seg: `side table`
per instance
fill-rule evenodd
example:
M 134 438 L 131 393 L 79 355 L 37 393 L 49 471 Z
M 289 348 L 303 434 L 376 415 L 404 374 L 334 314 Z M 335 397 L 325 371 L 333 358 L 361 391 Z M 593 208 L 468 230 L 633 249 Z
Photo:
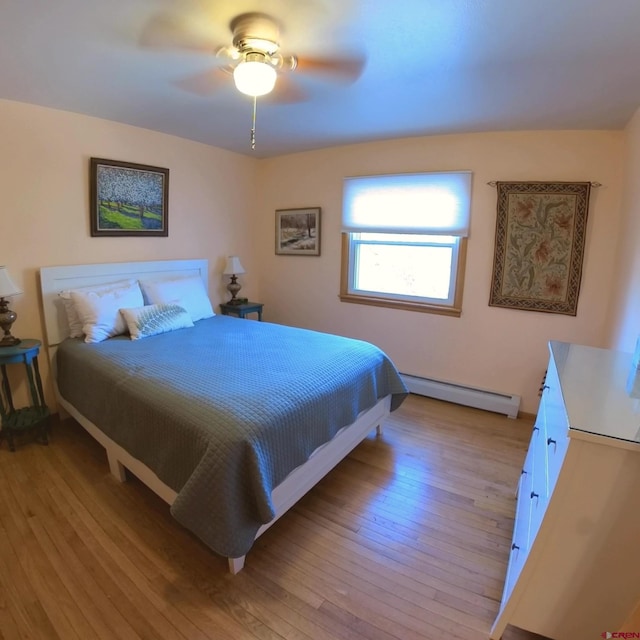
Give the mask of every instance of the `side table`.
M 24 339 L 17 345 L 10 347 L 0 347 L 1 388 L 2 394 L 0 400 L 0 413 L 2 425 L 1 437 L 6 436 L 11 451 L 15 451 L 14 432 L 20 432 L 35 428 L 39 430 L 39 443 L 48 444 L 47 430 L 48 424 L 49 410 L 45 403 L 41 379 L 38 364 L 38 358 L 41 342 L 34 339 Z M 23 364 L 25 369 L 31 401 L 30 406 L 16 409 L 14 405 L 6 367 L 12 364 Z
M 240 318 L 246 318 L 247 314 L 252 313 L 257 313 L 259 322 L 262 320 L 262 315 L 263 303 L 253 302 L 247 302 L 240 304 L 234 304 L 224 303 L 220 305 L 221 313 L 224 315 L 235 315 Z

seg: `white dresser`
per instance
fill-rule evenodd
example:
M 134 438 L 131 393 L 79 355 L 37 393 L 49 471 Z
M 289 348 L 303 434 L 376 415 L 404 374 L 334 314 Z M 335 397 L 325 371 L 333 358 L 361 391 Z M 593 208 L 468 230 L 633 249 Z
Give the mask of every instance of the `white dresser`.
M 509 624 L 558 640 L 596 640 L 603 633 L 617 631 L 640 601 L 640 400 L 629 397 L 625 388 L 631 365 L 631 354 L 552 341 L 547 374 L 537 417 L 518 488 L 516 517 L 511 552 L 501 606 L 490 635 L 493 640 L 498 640 Z

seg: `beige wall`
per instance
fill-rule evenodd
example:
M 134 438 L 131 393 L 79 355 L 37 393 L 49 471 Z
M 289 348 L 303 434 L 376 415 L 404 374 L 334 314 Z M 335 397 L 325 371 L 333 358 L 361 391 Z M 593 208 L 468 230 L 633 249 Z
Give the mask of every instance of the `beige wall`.
M 321 150 L 265 160 L 260 162 L 258 190 L 259 202 L 255 223 L 259 243 L 256 256 L 261 268 L 261 289 L 266 319 L 369 340 L 386 350 L 401 371 L 523 396 L 522 411 L 537 411 L 537 393 L 547 360 L 547 340 L 562 340 L 605 347 L 607 312 L 614 273 L 615 249 L 619 226 L 623 132 L 578 132 L 568 131 L 471 134 L 405 139 Z M 462 317 L 456 318 L 342 303 L 338 299 L 340 264 L 340 229 L 342 178 L 349 175 L 457 169 L 473 171 L 472 213 Z M 605 185 L 592 191 L 582 284 L 577 317 L 502 309 L 488 306 L 494 246 L 496 190 L 485 183 L 494 180 L 593 180 Z M 274 256 L 274 209 L 309 206 L 322 206 L 322 244 L 320 257 Z
M 640 332 L 640 122 L 640 108 L 626 127 L 625 133 L 623 202 L 622 207 L 622 218 L 616 275 L 617 286 L 611 310 L 610 323 L 610 347 L 624 351 L 633 351 Z
M 13 299 L 11 306 L 19 315 L 13 331 L 15 336 L 42 338 L 44 330 L 41 319 L 37 275 L 40 266 L 153 259 L 208 258 L 210 262 L 210 295 L 215 305 L 226 294 L 220 274 L 227 254 L 238 253 L 249 273 L 258 271 L 249 230 L 257 160 L 175 137 L 85 116 L 8 101 L 0 101 L 0 139 L 2 143 L 0 162 L 0 237 L 2 241 L 0 264 L 6 264 L 24 294 Z M 89 160 L 90 156 L 141 163 L 169 168 L 169 238 L 91 238 L 89 228 Z M 258 283 L 254 278 L 242 291 L 259 298 Z M 45 381 L 48 376 L 48 367 L 43 363 Z M 47 401 L 52 402 L 51 390 L 48 386 Z
M 639 116 L 626 132 L 536 132 L 477 134 L 406 139 L 322 150 L 261 161 L 167 135 L 76 114 L 0 100 L 0 134 L 4 152 L 0 161 L 0 234 L 4 241 L 0 263 L 6 264 L 25 294 L 13 299 L 12 306 L 20 315 L 13 332 L 22 337 L 43 337 L 37 278 L 38 267 L 46 265 L 201 257 L 211 260 L 210 293 L 215 305 L 226 295 L 220 275 L 225 254 L 238 253 L 248 273 L 242 279 L 244 295 L 265 301 L 265 319 L 368 339 L 387 351 L 402 371 L 524 396 L 523 411 L 536 411 L 537 391 L 546 360 L 546 340 L 555 339 L 603 346 L 614 332 L 618 342 L 626 344 L 639 328 L 626 328 L 624 317 L 637 317 L 632 291 L 639 268 L 631 240 L 626 248 L 620 312 L 607 319 L 619 226 L 624 140 L 629 142 L 627 154 L 637 175 L 640 151 Z M 462 318 L 454 318 L 339 303 L 341 182 L 344 175 L 466 168 L 474 172 L 472 220 Z M 598 180 L 605 186 L 592 192 L 582 289 L 577 318 L 487 307 L 493 257 L 496 191 L 485 183 L 494 180 Z M 90 238 L 88 208 L 88 160 L 92 156 L 170 167 L 170 234 L 168 238 Z M 274 209 L 302 206 L 322 206 L 322 256 L 307 258 L 274 255 Z M 637 205 L 625 207 L 625 225 L 637 217 Z M 639 188 L 628 178 L 631 195 Z

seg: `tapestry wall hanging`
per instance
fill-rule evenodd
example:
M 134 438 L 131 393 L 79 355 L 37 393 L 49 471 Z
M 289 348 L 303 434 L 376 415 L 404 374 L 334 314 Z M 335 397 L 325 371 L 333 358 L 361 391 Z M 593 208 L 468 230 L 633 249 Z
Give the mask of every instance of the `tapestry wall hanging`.
M 589 199 L 591 183 L 547 182 L 497 182 L 498 195 L 495 252 L 492 282 L 489 305 L 524 310 L 576 315 L 584 252 Z

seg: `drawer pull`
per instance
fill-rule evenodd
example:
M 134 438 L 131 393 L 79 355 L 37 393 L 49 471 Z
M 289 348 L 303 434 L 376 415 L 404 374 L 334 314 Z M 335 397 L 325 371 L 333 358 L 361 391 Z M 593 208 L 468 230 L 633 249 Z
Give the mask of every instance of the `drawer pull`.
M 528 472 L 523 468 L 521 472 L 521 476 L 524 475 L 526 475 Z
M 539 498 L 539 494 L 538 494 L 533 491 L 531 491 L 530 497 L 531 499 L 538 498 Z
M 517 544 L 513 543 L 512 542 L 511 550 L 519 550 L 520 548 Z
M 539 427 L 534 425 L 533 430 L 533 432 L 539 431 Z
M 542 391 L 545 392 L 543 391 L 550 388 L 550 386 L 545 384 L 544 386 L 543 384 Z
M 557 445 L 556 440 L 550 437 L 547 439 L 547 443 L 548 445 L 552 444 Z

